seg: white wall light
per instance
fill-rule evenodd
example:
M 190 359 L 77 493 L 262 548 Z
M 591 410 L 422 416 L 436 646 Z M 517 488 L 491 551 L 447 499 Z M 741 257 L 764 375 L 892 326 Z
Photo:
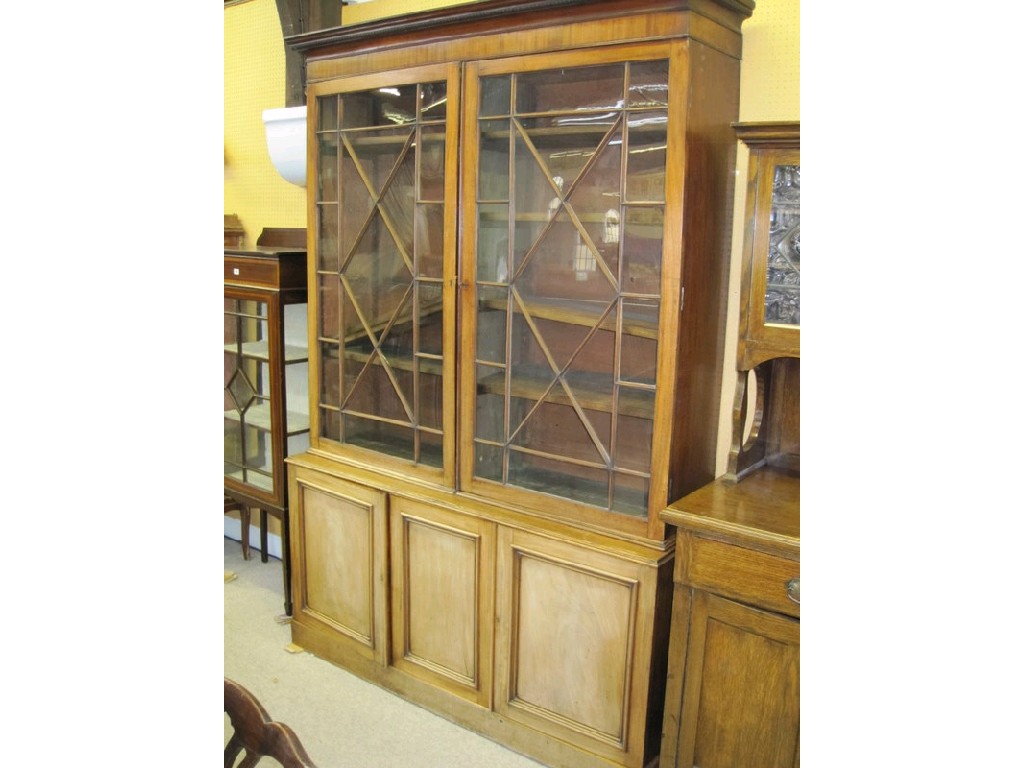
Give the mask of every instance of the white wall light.
M 302 187 L 306 187 L 306 106 L 263 110 L 262 114 L 266 132 L 267 147 L 273 164 L 280 175 L 287 181 Z

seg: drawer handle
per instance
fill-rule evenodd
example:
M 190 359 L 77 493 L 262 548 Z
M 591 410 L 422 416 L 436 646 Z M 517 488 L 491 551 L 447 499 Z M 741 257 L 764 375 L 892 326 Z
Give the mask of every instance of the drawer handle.
M 788 598 L 799 606 L 800 603 L 800 579 L 798 577 L 790 580 L 786 583 L 786 589 Z

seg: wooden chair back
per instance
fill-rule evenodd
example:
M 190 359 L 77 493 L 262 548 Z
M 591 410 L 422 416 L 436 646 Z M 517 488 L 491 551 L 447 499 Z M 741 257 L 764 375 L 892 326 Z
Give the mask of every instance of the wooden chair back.
M 234 768 L 235 759 L 244 750 L 245 756 L 236 768 L 250 768 L 256 765 L 262 757 L 273 757 L 285 768 L 316 768 L 294 731 L 287 725 L 272 720 L 267 712 L 253 694 L 237 683 L 225 677 L 224 682 L 224 710 L 229 716 L 234 732 L 225 749 L 225 768 Z

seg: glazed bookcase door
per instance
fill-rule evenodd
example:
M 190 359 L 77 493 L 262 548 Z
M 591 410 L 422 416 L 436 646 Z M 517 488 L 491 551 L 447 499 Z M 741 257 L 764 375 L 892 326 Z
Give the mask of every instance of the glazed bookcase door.
M 316 224 L 314 267 L 316 369 L 311 375 L 316 382 L 315 441 L 318 448 L 383 464 L 394 463 L 452 482 L 454 474 L 454 234 L 458 91 L 457 70 L 443 66 L 400 71 L 310 86 L 311 134 L 316 172 L 311 218 Z
M 256 495 L 274 502 L 283 485 L 283 478 L 276 478 L 275 474 L 282 458 L 275 442 L 273 425 L 280 416 L 274 412 L 277 382 L 273 373 L 272 350 L 278 341 L 272 329 L 277 328 L 279 308 L 275 303 L 262 298 L 238 296 L 225 297 L 224 326 L 224 405 L 225 479 L 250 489 Z
M 474 490 L 535 505 L 523 492 L 542 492 L 559 498 L 550 508 L 597 520 L 609 513 L 643 524 L 650 513 L 652 485 L 664 481 L 652 475 L 654 447 L 660 439 L 656 416 L 657 372 L 664 290 L 662 270 L 667 210 L 666 171 L 674 139 L 669 127 L 669 46 L 637 46 L 575 56 L 540 56 L 474 64 L 467 67 L 463 243 L 464 261 L 462 392 L 463 441 L 462 478 Z

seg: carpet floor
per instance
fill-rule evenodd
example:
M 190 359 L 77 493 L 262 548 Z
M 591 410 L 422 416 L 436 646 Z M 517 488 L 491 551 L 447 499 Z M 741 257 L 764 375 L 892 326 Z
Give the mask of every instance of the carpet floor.
M 318 768 L 538 768 L 541 764 L 436 715 L 307 652 L 289 652 L 290 626 L 277 620 L 283 612 L 282 562 L 274 558 L 263 564 L 255 548 L 248 562 L 242 558 L 240 542 L 224 537 L 224 570 L 236 576 L 224 584 L 224 675 L 246 687 L 258 698 L 272 718 L 292 727 Z M 225 713 L 225 745 L 231 734 L 230 721 Z M 272 768 L 278 762 L 265 757 L 258 766 Z

